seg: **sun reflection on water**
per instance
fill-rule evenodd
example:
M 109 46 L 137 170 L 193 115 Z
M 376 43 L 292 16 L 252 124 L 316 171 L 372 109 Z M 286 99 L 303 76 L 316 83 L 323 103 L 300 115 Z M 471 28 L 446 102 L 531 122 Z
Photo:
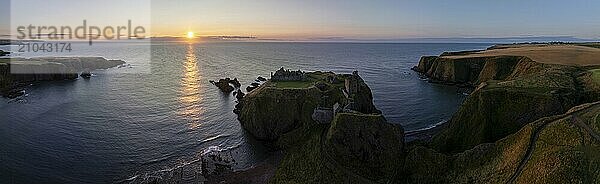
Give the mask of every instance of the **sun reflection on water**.
M 204 109 L 199 105 L 203 98 L 201 94 L 200 83 L 199 83 L 202 77 L 200 74 L 197 63 L 197 58 L 194 45 L 190 43 L 187 46 L 186 55 L 183 70 L 183 77 L 182 75 L 180 94 L 179 100 L 183 107 L 180 111 L 179 114 L 183 116 L 189 120 L 190 125 L 190 129 L 194 129 L 198 128 L 201 124 L 200 116 Z

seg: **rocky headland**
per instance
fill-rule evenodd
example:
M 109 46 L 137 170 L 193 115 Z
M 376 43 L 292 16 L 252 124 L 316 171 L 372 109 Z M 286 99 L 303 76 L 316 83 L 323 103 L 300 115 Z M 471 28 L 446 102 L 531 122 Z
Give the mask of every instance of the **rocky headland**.
M 435 82 L 453 85 L 469 86 L 474 89 L 452 118 L 429 140 L 418 140 L 406 144 L 404 131 L 400 125 L 388 123 L 373 104 L 370 89 L 358 74 L 336 74 L 329 72 L 294 72 L 298 77 L 288 77 L 283 80 L 270 80 L 241 98 L 237 108 L 241 125 L 251 135 L 283 151 L 284 155 L 278 165 L 274 176 L 270 179 L 271 183 L 571 183 L 599 183 L 600 141 L 600 66 L 591 64 L 581 65 L 576 61 L 557 64 L 556 61 L 534 60 L 525 54 L 515 55 L 504 53 L 500 55 L 482 54 L 490 50 L 452 53 L 445 53 L 439 56 L 424 56 L 414 69 Z M 564 54 L 573 54 L 567 49 Z
M 0 58 L 0 95 L 9 98 L 14 98 L 22 95 L 24 86 L 31 83 L 44 81 L 63 80 L 70 80 L 77 79 L 81 73 L 83 78 L 91 77 L 91 71 L 99 69 L 106 69 L 116 67 L 124 64 L 126 62 L 119 60 L 110 60 L 100 57 L 40 57 L 38 58 Z

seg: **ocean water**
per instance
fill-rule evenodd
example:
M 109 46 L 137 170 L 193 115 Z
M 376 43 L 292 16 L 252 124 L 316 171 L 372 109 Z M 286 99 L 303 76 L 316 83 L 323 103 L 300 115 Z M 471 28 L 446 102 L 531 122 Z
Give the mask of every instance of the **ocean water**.
M 98 43 L 94 49 L 80 49 L 68 54 L 75 56 L 103 56 L 110 59 L 120 59 L 130 63 L 129 67 L 95 71 L 91 80 L 59 81 L 35 84 L 27 88 L 27 96 L 19 100 L 0 99 L 0 181 L 11 183 L 47 182 L 52 183 L 108 183 L 128 181 L 170 175 L 176 170 L 199 164 L 199 156 L 207 151 L 224 150 L 235 160 L 234 169 L 239 170 L 251 167 L 268 157 L 267 148 L 244 132 L 232 111 L 235 104 L 235 97 L 222 93 L 208 81 L 226 77 L 239 78 L 244 88 L 259 76 L 269 77 L 270 72 L 282 67 L 312 71 L 332 71 L 338 73 L 350 73 L 356 69 L 372 90 L 375 104 L 384 114 L 388 121 L 403 125 L 407 132 L 427 128 L 449 119 L 466 97 L 459 88 L 428 83 L 409 69 L 417 64 L 421 55 L 437 55 L 444 51 L 455 51 L 487 48 L 493 44 L 383 44 L 361 43 L 209 43 L 153 42 L 149 52 L 141 45 L 117 45 L 109 43 Z M 151 54 L 151 61 L 142 61 L 140 55 Z M 17 53 L 25 58 L 37 55 L 27 53 Z M 144 67 L 148 72 L 135 72 Z M 193 174 L 198 170 L 188 169 Z

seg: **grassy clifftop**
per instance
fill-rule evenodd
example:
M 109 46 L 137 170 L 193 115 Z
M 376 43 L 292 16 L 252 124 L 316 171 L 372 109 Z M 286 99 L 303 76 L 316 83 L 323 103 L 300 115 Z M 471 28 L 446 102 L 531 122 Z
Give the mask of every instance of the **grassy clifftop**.
M 466 150 L 482 143 L 487 143 L 495 141 L 515 132 L 528 123 L 542 117 L 564 113 L 570 108 L 578 104 L 600 100 L 597 95 L 600 91 L 595 84 L 595 66 L 574 66 L 539 63 L 523 56 L 496 56 L 492 55 L 468 57 L 469 54 L 457 56 L 446 54 L 447 56 L 437 57 L 433 56 L 423 57 L 415 70 L 421 72 L 433 80 L 451 84 L 465 84 L 478 86 L 473 93 L 469 96 L 450 120 L 447 128 L 433 138 L 432 146 L 440 151 L 454 153 Z

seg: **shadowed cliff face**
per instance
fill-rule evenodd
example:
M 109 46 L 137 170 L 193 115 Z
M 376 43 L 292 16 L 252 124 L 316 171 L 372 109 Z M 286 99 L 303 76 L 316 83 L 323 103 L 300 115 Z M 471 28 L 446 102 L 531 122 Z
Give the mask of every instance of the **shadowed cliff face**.
M 389 124 L 382 115 L 371 115 L 348 113 L 339 113 L 336 117 L 328 131 L 325 142 L 325 149 L 327 154 L 338 163 L 358 174 L 370 179 L 387 178 L 393 178 L 398 174 L 395 168 L 402 165 L 402 161 L 404 144 L 404 131 L 400 125 Z
M 314 72 L 305 74 L 310 78 L 306 81 L 278 82 L 269 81 L 251 92 L 240 101 L 241 110 L 238 118 L 244 128 L 255 137 L 260 140 L 275 141 L 284 134 L 303 126 L 305 127 L 317 124 L 312 118 L 312 114 L 317 107 L 332 108 L 335 103 L 338 103 L 340 108 L 344 108 L 350 101 L 354 102 L 348 108 L 359 113 L 380 113 L 373 104 L 373 98 L 370 89 L 359 75 L 337 75 L 332 73 Z M 342 92 L 346 87 L 344 83 L 344 79 L 349 79 L 355 82 L 355 91 L 349 95 L 353 100 L 348 100 Z M 326 79 L 337 76 L 339 82 L 332 83 Z M 316 88 L 317 83 L 322 89 Z
M 312 85 L 308 85 L 303 82 L 276 82 L 270 81 L 250 93 L 242 99 L 239 119 L 244 129 L 257 138 L 274 142 L 277 147 L 285 150 L 285 154 L 272 181 L 287 183 L 291 182 L 302 183 L 329 183 L 350 182 L 371 183 L 375 181 L 393 181 L 402 174 L 396 169 L 403 163 L 404 141 L 404 132 L 400 125 L 389 124 L 372 103 L 372 97 L 370 89 L 357 74 L 349 75 L 336 75 L 332 73 L 313 72 L 307 74 Z M 318 123 L 311 119 L 315 107 L 330 107 L 335 103 L 347 108 L 336 114 L 331 123 Z M 350 91 L 347 99 L 342 90 L 348 86 L 355 86 Z M 349 83 L 344 83 L 345 78 L 353 80 Z M 332 76 L 336 76 L 340 80 L 333 80 Z
M 284 89 L 272 87 L 267 87 L 266 85 L 254 90 L 242 99 L 243 107 L 239 116 L 242 127 L 259 140 L 275 141 L 281 136 L 286 133 L 304 125 L 307 126 L 312 124 L 316 124 L 311 117 L 313 111 L 317 106 L 320 99 L 321 95 L 318 89 L 314 87 L 303 89 Z
M 515 56 L 502 56 L 480 57 L 453 59 L 444 57 L 430 56 L 426 56 L 421 58 L 419 65 L 413 68 L 413 70 L 423 73 L 433 81 L 431 82 L 438 82 L 450 84 L 465 84 L 471 86 L 476 86 L 480 83 L 490 80 L 503 80 L 511 74 L 514 68 L 525 57 Z
M 473 147 L 479 144 L 493 142 L 515 132 L 528 123 L 545 116 L 560 114 L 565 112 L 570 108 L 578 104 L 594 101 L 596 97 L 590 97 L 595 91 L 577 76 L 585 74 L 585 70 L 579 67 L 536 63 L 527 57 L 513 56 L 489 56 L 487 57 L 462 57 L 458 58 L 438 57 L 423 57 L 415 71 L 425 71 L 424 74 L 434 80 L 439 80 L 446 83 L 453 84 L 459 83 L 471 85 L 479 85 L 476 89 L 465 101 L 449 122 L 448 127 L 434 137 L 432 143 L 435 148 L 444 152 L 459 152 Z M 581 89 L 589 89 L 588 93 Z

